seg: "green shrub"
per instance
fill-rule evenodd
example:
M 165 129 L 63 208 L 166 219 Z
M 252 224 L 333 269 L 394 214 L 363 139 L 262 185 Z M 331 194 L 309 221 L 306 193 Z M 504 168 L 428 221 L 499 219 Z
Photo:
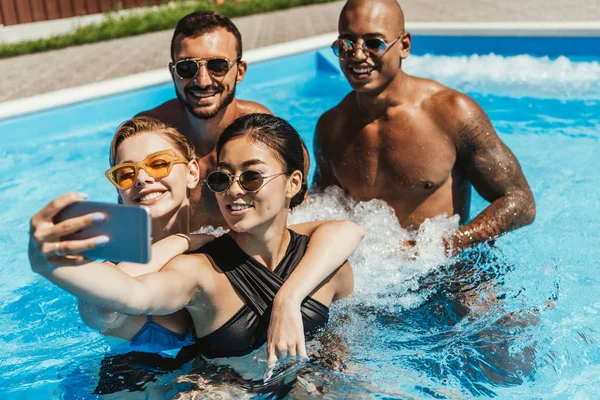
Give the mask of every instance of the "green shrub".
M 0 43 L 0 58 L 4 58 L 56 49 L 143 34 L 156 31 L 173 29 L 178 21 L 185 15 L 198 10 L 213 10 L 232 18 L 251 14 L 267 12 L 312 4 L 332 2 L 336 0 L 245 0 L 239 2 L 226 1 L 222 6 L 216 6 L 212 1 L 202 0 L 197 0 L 190 2 L 174 3 L 153 8 L 143 9 L 138 13 L 121 16 L 117 16 L 113 13 L 107 14 L 108 18 L 101 23 L 84 26 L 71 33 L 55 36 L 45 39 L 27 41 L 11 44 Z

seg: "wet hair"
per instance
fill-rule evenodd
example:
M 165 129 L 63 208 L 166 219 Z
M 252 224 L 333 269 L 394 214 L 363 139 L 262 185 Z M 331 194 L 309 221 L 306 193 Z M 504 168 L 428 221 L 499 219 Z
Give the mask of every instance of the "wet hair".
M 196 155 L 193 146 L 187 138 L 175 128 L 156 119 L 144 116 L 140 116 L 128 120 L 121 124 L 115 133 L 112 140 L 110 150 L 110 163 L 111 167 L 115 165 L 116 161 L 116 153 L 121 143 L 126 139 L 144 133 L 153 133 L 162 135 L 172 143 L 180 154 L 185 157 L 188 161 L 195 159 Z
M 174 62 L 175 46 L 179 36 L 181 35 L 185 38 L 190 37 L 196 37 L 216 30 L 222 28 L 233 34 L 237 42 L 237 56 L 242 57 L 242 40 L 240 32 L 229 18 L 213 11 L 201 10 L 187 15 L 180 20 L 177 24 L 171 42 L 171 57 Z
M 234 139 L 239 137 L 248 136 L 252 141 L 263 144 L 273 151 L 283 167 L 284 171 L 289 175 L 298 170 L 302 172 L 302 183 L 300 191 L 290 200 L 290 210 L 303 202 L 307 189 L 306 177 L 304 173 L 305 165 L 305 161 L 304 144 L 298 132 L 286 121 L 270 114 L 254 113 L 238 118 L 223 131 L 216 145 L 217 159 L 219 159 L 221 151 L 225 144 Z

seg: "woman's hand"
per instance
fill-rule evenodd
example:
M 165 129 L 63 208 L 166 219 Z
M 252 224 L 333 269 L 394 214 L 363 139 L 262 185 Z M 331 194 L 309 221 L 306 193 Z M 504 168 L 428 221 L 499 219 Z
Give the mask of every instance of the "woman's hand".
M 303 324 L 301 313 L 301 301 L 341 267 L 363 239 L 365 232 L 360 226 L 350 221 L 316 221 L 290 227 L 297 232 L 310 236 L 309 244 L 303 258 L 275 296 L 267 338 L 267 352 L 269 368 L 264 378 L 268 379 L 277 360 L 286 356 L 307 358 Z
M 278 359 L 288 356 L 295 357 L 308 358 L 306 353 L 303 323 L 301 313 L 301 301 L 295 299 L 290 297 L 282 296 L 278 294 L 274 300 L 268 332 L 267 347 L 268 360 L 270 365 L 274 365 Z
M 305 339 L 304 330 L 301 312 L 301 300 L 291 295 L 288 295 L 280 290 L 274 299 L 270 322 L 268 330 L 267 345 L 267 353 L 268 367 L 264 377 L 265 382 L 270 379 L 277 364 L 278 360 L 287 357 L 308 359 L 305 344 Z
M 79 253 L 84 251 L 99 247 L 107 244 L 109 239 L 105 236 L 99 236 L 83 240 L 60 241 L 60 238 L 104 221 L 105 217 L 102 213 L 94 213 L 62 221 L 54 225 L 53 219 L 58 213 L 71 204 L 85 200 L 87 195 L 75 192 L 71 192 L 55 198 L 30 219 L 30 233 L 28 254 L 32 270 L 37 273 L 41 273 L 52 270 L 58 266 L 78 265 L 89 261 Z

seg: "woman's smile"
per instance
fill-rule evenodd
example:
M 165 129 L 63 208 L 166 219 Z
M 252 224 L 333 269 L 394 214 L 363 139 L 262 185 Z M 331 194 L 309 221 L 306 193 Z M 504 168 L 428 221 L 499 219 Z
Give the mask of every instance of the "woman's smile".
M 253 208 L 253 204 L 241 203 L 235 203 L 226 206 L 227 211 L 233 216 L 242 216 L 246 214 Z

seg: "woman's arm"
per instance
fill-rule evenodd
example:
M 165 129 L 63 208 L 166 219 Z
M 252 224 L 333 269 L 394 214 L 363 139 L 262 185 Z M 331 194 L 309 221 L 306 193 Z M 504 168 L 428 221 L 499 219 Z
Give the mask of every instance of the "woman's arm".
M 164 315 L 172 313 L 186 307 L 198 288 L 194 266 L 194 256 L 188 256 L 182 255 L 174 259 L 159 272 L 148 274 L 135 278 L 131 277 L 122 271 L 111 265 L 98 263 L 83 264 L 78 266 L 62 266 L 58 265 L 51 271 L 46 271 L 39 273 L 61 288 L 81 299 L 92 304 L 111 310 L 132 315 L 145 315 L 149 314 Z
M 289 300 L 294 299 L 298 304 L 313 291 L 328 277 L 344 264 L 347 259 L 356 249 L 364 237 L 365 233 L 361 226 L 351 221 L 318 221 L 289 226 L 292 230 L 304 235 L 310 236 L 308 247 L 304 256 L 294 271 L 286 281 L 276 297 L 284 297 Z
M 215 238 L 214 236 L 202 234 L 190 234 L 178 233 L 162 239 L 152 244 L 151 251 L 151 259 L 149 263 L 145 264 L 132 263 L 128 262 L 123 262 L 116 264 L 117 268 L 123 271 L 129 275 L 135 277 L 158 271 L 162 268 L 172 259 L 177 256 L 197 249 Z
M 287 355 L 306 357 L 304 333 L 300 309 L 302 300 L 315 290 L 318 286 L 341 266 L 359 245 L 365 234 L 364 230 L 354 222 L 348 221 L 319 221 L 291 226 L 294 231 L 310 236 L 308 247 L 304 256 L 294 271 L 286 281 L 279 291 L 274 300 L 268 335 L 267 348 L 269 364 L 274 365 L 278 359 Z
M 133 278 L 111 265 L 89 261 L 79 254 L 83 251 L 98 247 L 108 242 L 106 237 L 99 237 L 82 240 L 60 241 L 62 237 L 103 221 L 96 213 L 68 219 L 54 225 L 53 219 L 63 209 L 73 203 L 84 200 L 85 196 L 78 193 L 69 193 L 55 199 L 33 216 L 30 222 L 29 258 L 32 270 L 41 274 L 59 286 L 80 298 L 99 306 L 128 314 L 169 313 L 177 311 L 185 306 L 193 294 L 197 286 L 196 274 L 191 265 L 190 256 L 180 256 L 178 260 L 174 260 L 162 272 L 144 275 L 138 278 Z
M 153 244 L 151 249 L 152 254 L 150 263 L 142 264 L 123 262 L 116 264 L 116 267 L 133 277 L 135 277 L 158 271 L 166 265 L 170 260 L 179 255 L 189 251 L 195 250 L 210 241 L 214 239 L 214 236 L 201 234 L 176 234 L 167 237 Z M 93 329 L 101 332 L 105 334 L 110 334 L 127 323 L 128 319 L 128 315 L 94 305 L 79 298 L 78 304 L 78 308 L 80 316 L 84 323 Z

